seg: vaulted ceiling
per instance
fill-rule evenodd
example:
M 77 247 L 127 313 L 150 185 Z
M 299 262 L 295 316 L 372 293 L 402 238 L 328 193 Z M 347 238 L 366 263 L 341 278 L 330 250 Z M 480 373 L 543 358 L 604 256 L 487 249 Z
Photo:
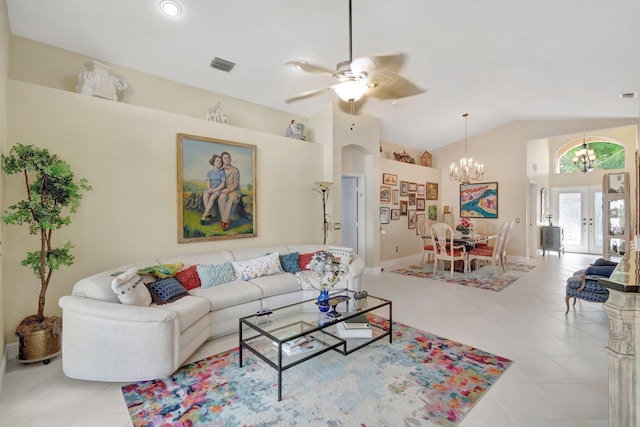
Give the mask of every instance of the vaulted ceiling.
M 469 136 L 516 120 L 545 119 L 631 118 L 640 116 L 639 99 L 621 99 L 620 93 L 640 91 L 640 0 L 541 0 L 535 1 L 477 0 L 353 0 L 353 57 L 404 51 L 409 58 L 399 74 L 426 89 L 426 93 L 396 100 L 369 99 L 360 111 L 381 118 L 381 139 L 410 148 L 431 150 L 464 138 L 463 113 L 469 113 Z M 182 15 L 172 19 L 159 13 L 159 0 L 7 0 L 12 34 L 77 52 L 98 59 L 307 117 L 338 97 L 331 91 L 289 104 L 283 101 L 294 94 L 335 84 L 331 76 L 309 74 L 283 64 L 292 60 L 303 60 L 331 69 L 348 58 L 348 0 L 177 0 L 182 6 Z M 212 68 L 208 65 L 215 56 L 237 64 L 229 74 Z

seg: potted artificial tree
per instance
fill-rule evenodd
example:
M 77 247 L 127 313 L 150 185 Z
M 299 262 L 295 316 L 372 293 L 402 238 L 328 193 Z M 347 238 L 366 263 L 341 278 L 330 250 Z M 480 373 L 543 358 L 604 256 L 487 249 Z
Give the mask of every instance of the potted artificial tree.
M 73 247 L 70 241 L 59 247 L 54 247 L 52 243 L 52 232 L 70 224 L 71 220 L 64 212 L 65 208 L 74 213 L 79 206 L 83 191 L 91 190 L 84 178 L 74 183 L 74 176 L 69 164 L 47 150 L 29 145 L 15 144 L 6 156 L 2 154 L 2 168 L 7 175 L 22 173 L 24 177 L 26 197 L 7 208 L 2 217 L 4 224 L 28 225 L 30 234 L 40 236 L 40 249 L 28 253 L 21 264 L 31 269 L 40 282 L 40 289 L 37 314 L 24 318 L 15 330 L 20 342 L 19 359 L 24 362 L 48 361 L 60 351 L 62 319 L 57 316 L 45 317 L 44 313 L 46 292 L 53 272 L 64 265 L 69 267 L 75 260 L 69 249 Z

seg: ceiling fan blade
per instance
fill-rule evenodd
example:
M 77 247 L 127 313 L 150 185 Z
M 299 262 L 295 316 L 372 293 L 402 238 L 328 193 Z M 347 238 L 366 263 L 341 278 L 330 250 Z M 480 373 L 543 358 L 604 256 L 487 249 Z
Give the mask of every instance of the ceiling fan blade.
M 367 91 L 365 95 L 373 97 L 381 100 L 396 99 L 408 97 L 424 93 L 427 91 L 395 73 L 388 72 L 384 73 L 376 73 L 375 79 L 368 83 L 376 85 Z M 378 77 L 384 77 L 382 78 L 378 79 Z
M 335 85 L 324 88 L 306 91 L 292 97 L 285 99 L 285 102 L 288 103 L 304 99 L 320 94 L 324 92 L 334 90 L 332 89 L 336 86 Z
M 382 70 L 386 70 L 394 72 L 398 72 L 403 66 L 407 59 L 408 55 L 404 53 L 396 53 L 394 54 L 380 55 L 357 58 L 352 61 L 351 66 L 351 70 L 355 76 L 367 76 Z
M 359 100 L 354 102 L 349 102 L 338 99 L 338 106 L 340 110 L 348 114 L 354 115 L 358 115 L 363 107 L 366 103 L 367 99 L 366 95 Z
M 311 73 L 328 75 L 336 77 L 335 72 L 326 68 L 308 63 L 309 62 L 301 60 L 299 61 L 289 61 L 284 64 L 286 65 L 290 65 L 297 69 L 307 72 Z

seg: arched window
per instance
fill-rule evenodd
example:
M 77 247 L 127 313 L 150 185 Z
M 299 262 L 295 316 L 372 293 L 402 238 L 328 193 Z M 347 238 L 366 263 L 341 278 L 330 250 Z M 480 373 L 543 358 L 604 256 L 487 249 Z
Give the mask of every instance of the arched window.
M 556 173 L 571 173 L 580 172 L 578 168 L 573 162 L 575 152 L 581 149 L 585 141 L 588 148 L 594 150 L 596 158 L 595 163 L 595 169 L 605 170 L 614 169 L 625 169 L 625 149 L 623 145 L 616 141 L 608 138 L 596 137 L 584 137 L 569 142 L 558 150 L 555 157 Z

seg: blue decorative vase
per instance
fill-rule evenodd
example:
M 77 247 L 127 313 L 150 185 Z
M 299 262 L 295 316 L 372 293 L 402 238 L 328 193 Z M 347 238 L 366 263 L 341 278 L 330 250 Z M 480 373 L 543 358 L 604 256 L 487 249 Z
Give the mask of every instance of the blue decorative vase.
M 329 299 L 329 291 L 326 289 L 322 289 L 324 290 L 321 290 L 316 303 L 321 313 L 322 312 L 327 312 L 330 310 Z

